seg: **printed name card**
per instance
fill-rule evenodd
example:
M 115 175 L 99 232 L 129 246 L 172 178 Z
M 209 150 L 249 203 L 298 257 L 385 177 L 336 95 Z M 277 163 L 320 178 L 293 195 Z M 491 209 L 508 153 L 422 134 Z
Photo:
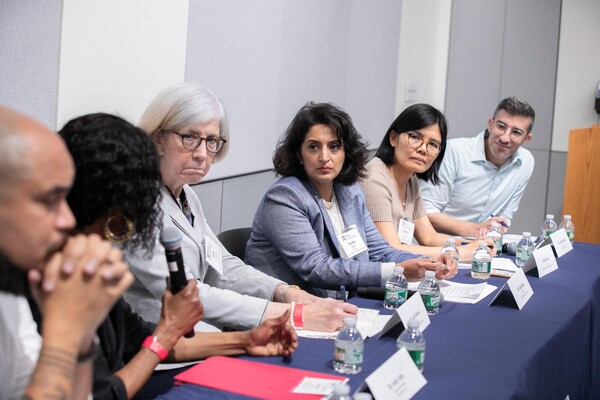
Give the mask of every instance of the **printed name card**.
M 523 271 L 519 269 L 512 277 L 508 279 L 507 284 L 509 287 L 516 302 L 519 309 L 522 309 L 525 304 L 526 304 L 533 294 L 533 291 Z M 548 245 L 547 248 L 551 249 Z
M 419 328 L 422 333 L 430 323 L 430 319 L 425 307 L 422 299 L 418 292 L 410 297 L 402 306 L 400 306 L 387 322 L 377 336 L 378 338 L 382 336 L 401 321 L 405 327 L 407 327 L 408 321 L 413 318 L 419 320 Z
M 517 270 L 500 289 L 488 306 L 499 303 L 505 298 L 509 296 L 511 304 L 516 304 L 520 311 L 533 295 L 533 291 L 522 269 L 517 269 Z M 508 286 L 509 290 L 504 290 Z
M 408 326 L 408 321 L 415 318 L 419 323 L 419 329 L 422 333 L 430 323 L 430 319 L 420 294 L 417 292 L 411 296 L 402 306 L 398 308 L 397 312 L 405 328 Z
M 572 244 L 569 239 L 563 227 L 557 231 L 551 234 L 550 237 L 556 253 L 557 257 L 560 257 L 573 249 Z
M 554 270 L 558 269 L 558 266 L 552 250 L 552 246 L 545 246 L 533 251 L 533 255 L 538 270 L 539 278 L 541 278 Z
M 366 382 L 370 389 L 375 399 L 393 399 L 402 400 L 412 398 L 427 382 L 413 361 L 406 349 L 402 348 L 395 353 L 370 375 L 366 378 Z

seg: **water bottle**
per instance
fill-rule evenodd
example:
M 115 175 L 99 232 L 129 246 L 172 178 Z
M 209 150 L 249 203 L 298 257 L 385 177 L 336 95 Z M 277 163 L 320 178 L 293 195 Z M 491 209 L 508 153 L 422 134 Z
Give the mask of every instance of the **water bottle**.
M 561 223 L 559 228 L 564 228 L 565 231 L 572 244 L 574 240 L 574 232 L 575 228 L 571 218 L 571 215 L 564 215 L 563 220 Z
M 372 400 L 373 398 L 371 394 L 370 393 L 360 392 L 359 393 L 355 393 L 353 397 L 353 400 Z
M 547 238 L 550 234 L 554 233 L 558 228 L 555 221 L 554 220 L 554 216 L 551 214 L 546 214 L 546 219 L 543 223 L 541 229 L 541 238 L 543 239 Z
M 356 317 L 344 317 L 344 326 L 337 336 L 335 340 L 334 362 L 333 363 L 335 371 L 346 374 L 354 374 L 359 373 L 362 369 L 364 346 L 364 342 L 362 337 L 356 326 Z
M 333 393 L 328 397 L 326 397 L 330 400 L 352 400 L 351 396 L 350 395 L 350 386 L 346 383 L 341 383 L 335 387 Z
M 488 249 L 486 242 L 480 240 L 479 246 L 473 256 L 471 272 L 471 276 L 476 279 L 489 279 L 491 270 L 492 256 Z
M 438 313 L 440 304 L 440 288 L 435 279 L 435 271 L 426 270 L 425 273 L 425 277 L 419 285 L 417 290 L 419 293 L 422 299 L 426 309 L 429 315 L 434 315 Z
M 415 319 L 410 319 L 407 324 L 408 326 L 397 339 L 397 348 L 400 349 L 403 347 L 407 350 L 414 362 L 422 373 L 423 370 L 425 355 L 425 348 L 426 344 L 423 336 L 419 329 L 419 322 Z
M 457 265 L 459 261 L 459 255 L 458 250 L 455 244 L 455 240 L 452 238 L 448 238 L 445 245 L 441 248 L 440 255 L 442 255 L 447 253 L 456 261 Z
M 503 235 L 500 229 L 500 224 L 495 221 L 491 223 L 491 227 L 487 234 L 487 239 L 492 241 L 494 243 L 496 250 L 496 255 L 499 256 L 502 254 L 502 245 Z
M 533 250 L 533 243 L 531 239 L 531 232 L 523 232 L 522 238 L 520 240 L 517 245 L 515 260 L 515 263 L 517 266 L 522 268 L 526 263 Z
M 396 265 L 394 268 L 394 273 L 386 282 L 385 288 L 384 307 L 388 309 L 397 309 L 407 300 L 408 284 L 403 274 L 404 268 L 401 266 Z

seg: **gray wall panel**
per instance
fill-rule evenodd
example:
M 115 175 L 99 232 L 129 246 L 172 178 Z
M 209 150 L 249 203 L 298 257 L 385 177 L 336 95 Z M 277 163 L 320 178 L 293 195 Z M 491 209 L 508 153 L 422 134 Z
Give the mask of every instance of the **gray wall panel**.
M 30 115 L 55 130 L 57 101 L 61 18 L 62 4 L 61 0 L 38 1 L 30 0 L 21 0 L 17 1 L 0 1 L 0 70 L 0 103 Z
M 558 40 L 560 24 L 560 10 L 561 0 L 508 0 L 507 5 L 504 47 L 500 97 L 515 96 L 520 97 L 529 102 L 536 111 L 536 120 L 534 128 L 535 139 L 527 147 L 531 149 L 550 149 L 558 49 Z
M 192 187 L 200 199 L 205 216 L 209 225 L 213 231 L 217 234 L 221 231 L 222 200 L 223 196 L 223 181 L 217 181 L 196 185 Z
M 563 213 L 571 213 L 572 210 L 563 210 L 563 206 L 565 183 L 566 174 L 567 156 L 567 152 L 553 152 L 550 153 L 550 164 L 548 190 L 546 206 L 547 213 L 551 213 L 555 215 L 555 219 L 561 220 Z
M 224 180 L 223 193 L 223 208 L 221 227 L 220 231 L 243 227 L 251 227 L 255 213 L 262 198 L 268 189 L 277 179 L 274 172 L 267 172 Z
M 453 2 L 449 52 L 445 113 L 448 119 L 449 137 L 472 136 L 484 129 L 498 102 L 500 84 L 503 49 L 503 33 L 505 1 L 491 0 L 462 0 Z
M 509 233 L 520 234 L 524 231 L 530 231 L 533 235 L 537 235 L 545 214 L 547 183 L 547 173 L 549 166 L 549 155 L 547 151 L 530 150 L 535 159 L 535 166 L 534 171 L 521 200 L 518 211 L 514 215 L 512 224 Z

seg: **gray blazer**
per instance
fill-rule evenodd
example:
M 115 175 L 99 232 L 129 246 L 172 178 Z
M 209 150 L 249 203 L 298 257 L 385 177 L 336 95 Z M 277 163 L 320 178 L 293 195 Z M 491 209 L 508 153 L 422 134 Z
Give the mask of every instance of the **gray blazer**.
M 322 200 L 315 189 L 309 181 L 302 181 L 294 177 L 285 177 L 276 182 L 267 192 L 261 201 L 253 222 L 252 233 L 246 248 L 245 261 L 268 274 L 300 287 L 305 290 L 319 296 L 333 295 L 326 290 L 339 290 L 341 284 L 349 290 L 353 290 L 360 286 L 382 286 L 382 262 L 399 262 L 414 258 L 419 256 L 390 247 L 380 234 L 366 209 L 364 193 L 358 184 L 347 186 L 335 183 L 334 188 L 345 226 L 356 225 L 369 250 L 349 259 L 340 258 L 340 249 L 333 226 Z
M 266 275 L 255 269 L 229 253 L 219 241 L 207 223 L 198 197 L 190 187 L 185 184 L 184 188 L 190 207 L 195 218 L 193 227 L 175 201 L 164 187 L 161 191 L 160 207 L 163 213 L 163 224 L 176 226 L 182 233 L 182 253 L 188 279 L 198 279 L 200 298 L 204 307 L 204 321 L 219 328 L 249 329 L 259 324 L 269 301 L 273 296 L 276 287 L 283 282 Z M 125 295 L 125 299 L 131 304 L 133 309 L 145 319 L 155 323 L 159 321 L 163 294 L 166 288 L 166 279 L 168 272 L 164 249 L 160 243 L 160 232 L 157 232 L 154 252 L 150 257 L 138 251 L 130 251 L 126 253 L 126 258 L 136 278 L 134 283 Z M 223 274 L 221 275 L 208 264 L 205 253 L 205 236 L 208 236 L 221 247 L 222 254 Z M 207 330 L 205 326 L 199 325 L 197 330 Z

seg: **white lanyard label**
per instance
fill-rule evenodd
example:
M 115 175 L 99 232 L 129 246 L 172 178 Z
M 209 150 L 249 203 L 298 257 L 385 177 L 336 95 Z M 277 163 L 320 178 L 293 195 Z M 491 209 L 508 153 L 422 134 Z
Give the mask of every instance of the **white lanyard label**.
M 415 224 L 405 219 L 400 218 L 398 226 L 398 235 L 400 239 L 403 244 L 412 244 L 415 226 Z
M 222 250 L 220 246 L 206 234 L 205 239 L 205 252 L 207 261 L 211 267 L 217 271 L 221 275 L 223 274 L 222 257 Z
M 356 226 L 357 225 L 351 225 L 341 234 L 337 238 L 342 250 L 342 258 L 352 258 L 357 255 L 367 250 L 367 246 L 360 235 Z

